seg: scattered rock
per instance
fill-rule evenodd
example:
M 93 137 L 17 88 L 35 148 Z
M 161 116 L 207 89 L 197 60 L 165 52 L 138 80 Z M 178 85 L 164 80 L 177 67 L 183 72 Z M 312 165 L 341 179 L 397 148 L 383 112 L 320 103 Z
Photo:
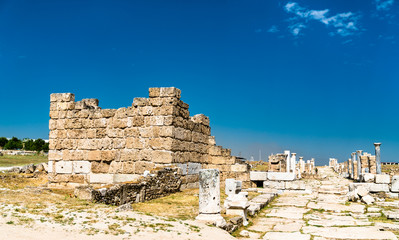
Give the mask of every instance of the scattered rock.
M 368 205 L 373 204 L 371 203 L 375 202 L 374 198 L 372 196 L 368 195 L 365 196 L 361 198 L 362 202 L 366 203 Z
M 249 237 L 249 231 L 245 230 L 242 230 L 240 233 L 241 236 L 245 237 Z
M 116 211 L 121 212 L 133 210 L 132 205 L 131 203 L 128 203 L 124 204 L 120 206 L 117 208 L 116 207 Z

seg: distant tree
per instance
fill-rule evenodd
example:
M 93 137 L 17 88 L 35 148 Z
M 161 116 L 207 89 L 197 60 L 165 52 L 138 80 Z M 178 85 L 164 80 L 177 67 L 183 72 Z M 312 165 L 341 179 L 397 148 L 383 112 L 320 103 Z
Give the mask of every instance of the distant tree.
M 44 152 L 48 152 L 49 150 L 49 143 L 45 143 L 42 148 L 42 149 Z
M 18 149 L 22 149 L 23 147 L 22 141 L 15 137 L 12 138 L 12 139 L 7 142 L 4 146 L 4 149 L 10 149 L 14 150 Z
M 39 138 L 40 139 L 36 139 L 34 142 L 34 150 L 39 152 L 43 150 L 43 146 L 45 145 L 45 141 L 44 140 Z
M 8 140 L 8 139 L 4 137 L 0 137 L 0 147 L 2 148 L 7 144 Z
M 35 151 L 35 147 L 34 142 L 32 139 L 28 139 L 23 141 L 25 151 L 26 150 L 31 151 Z

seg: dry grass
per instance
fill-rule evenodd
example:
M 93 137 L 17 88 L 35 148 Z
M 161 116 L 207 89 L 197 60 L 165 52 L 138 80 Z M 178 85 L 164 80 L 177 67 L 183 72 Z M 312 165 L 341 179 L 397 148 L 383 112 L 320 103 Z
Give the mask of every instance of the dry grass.
M 268 162 L 264 161 L 252 161 L 248 163 L 251 164 L 252 168 L 251 170 L 254 171 L 268 171 Z
M 198 193 L 198 189 L 188 189 L 181 192 L 178 192 L 165 197 L 160 198 L 141 203 L 135 203 L 132 205 L 134 210 L 149 215 L 154 215 L 185 220 L 186 219 L 194 219 L 198 214 L 198 200 L 199 202 Z
M 390 174 L 395 175 L 399 174 L 399 165 L 383 165 L 382 164 L 381 169 L 383 173 L 387 173 Z
M 0 188 L 15 189 L 22 189 L 28 187 L 35 187 L 40 186 L 46 183 L 47 181 L 47 175 L 45 174 L 27 174 L 5 173 L 1 173 L 0 176 Z
M 22 156 L 18 155 L 3 155 L 5 156 L 0 156 L 0 167 L 20 166 L 26 165 L 29 164 L 36 164 L 46 162 L 48 161 L 48 157 L 43 155 Z

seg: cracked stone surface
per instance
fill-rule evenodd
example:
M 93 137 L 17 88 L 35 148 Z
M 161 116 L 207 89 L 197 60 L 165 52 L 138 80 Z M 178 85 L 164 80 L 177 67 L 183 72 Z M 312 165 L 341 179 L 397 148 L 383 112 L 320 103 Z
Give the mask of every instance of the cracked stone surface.
M 299 191 L 289 191 L 285 192 L 269 204 L 268 208 L 263 209 L 259 215 L 253 220 L 253 224 L 247 228 L 253 234 L 248 238 L 241 239 L 269 239 L 273 240 L 292 239 L 312 239 L 316 240 L 333 239 L 398 239 L 393 231 L 397 232 L 399 229 L 399 222 L 378 222 L 378 219 L 384 216 L 380 213 L 390 214 L 393 219 L 399 218 L 399 200 L 392 202 L 376 202 L 372 205 L 368 206 L 362 203 L 347 202 L 347 198 L 348 186 L 351 181 L 338 176 L 333 170 L 327 167 L 318 167 L 320 176 L 327 176 L 322 180 L 305 180 L 307 189 L 313 190 L 307 192 Z

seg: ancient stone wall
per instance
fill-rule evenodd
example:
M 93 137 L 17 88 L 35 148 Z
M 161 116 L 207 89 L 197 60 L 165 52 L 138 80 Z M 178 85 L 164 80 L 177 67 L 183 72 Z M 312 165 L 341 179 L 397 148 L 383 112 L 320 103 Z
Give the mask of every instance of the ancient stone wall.
M 189 105 L 180 100 L 181 90 L 173 88 L 149 88 L 149 98 L 134 98 L 132 106 L 115 109 L 101 109 L 98 105 L 99 101 L 95 99 L 85 99 L 75 102 L 75 96 L 71 93 L 56 93 L 50 95 L 49 148 L 49 182 L 55 186 L 74 186 L 84 184 L 105 184 L 125 182 L 137 179 L 137 175 L 143 174 L 145 170 L 172 165 L 176 165 L 182 168 L 186 184 L 198 182 L 198 171 L 203 168 L 216 168 L 220 170 L 222 182 L 227 178 L 233 178 L 244 181 L 244 184 L 249 181 L 249 170 L 247 165 L 243 164 L 231 155 L 231 150 L 216 146 L 215 139 L 211 134 L 209 118 L 201 114 L 190 117 L 189 110 Z
M 286 172 L 287 170 L 287 161 L 289 156 L 286 154 L 273 154 L 275 155 L 270 155 L 268 161 L 269 159 L 269 171 L 276 172 Z
M 179 191 L 181 183 L 181 175 L 177 173 L 176 169 L 170 168 L 164 168 L 146 176 L 136 180 L 135 182 L 128 182 L 121 184 L 110 185 L 106 187 L 98 189 L 91 189 L 91 200 L 96 202 L 114 205 L 120 205 L 133 202 L 142 202 L 166 196 L 172 193 Z

